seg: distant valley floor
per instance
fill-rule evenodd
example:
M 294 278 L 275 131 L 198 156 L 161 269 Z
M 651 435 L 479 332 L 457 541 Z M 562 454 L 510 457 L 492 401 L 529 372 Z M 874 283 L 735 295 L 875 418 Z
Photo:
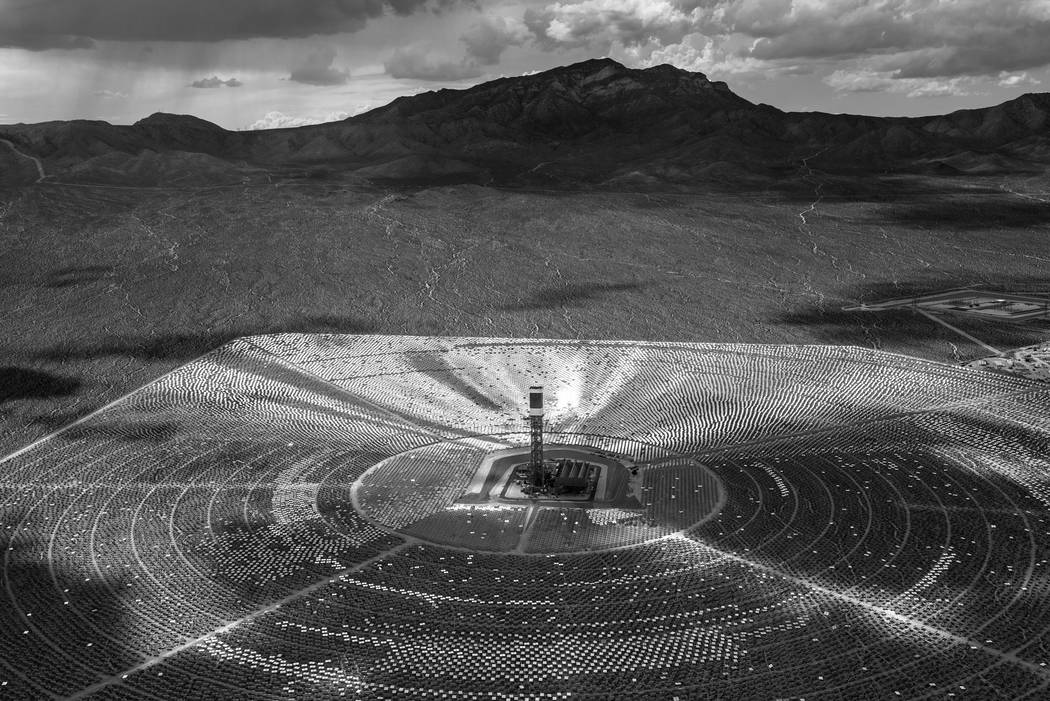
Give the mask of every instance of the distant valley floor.
M 72 187 L 49 183 L 0 190 L 0 281 L 0 317 L 4 324 L 0 366 L 0 452 L 8 453 L 237 336 L 284 331 L 859 345 L 949 362 L 967 362 L 987 355 L 986 350 L 908 309 L 871 315 L 841 310 L 851 304 L 970 285 L 1026 292 L 1050 291 L 1046 242 L 1050 227 L 1050 185 L 1045 178 L 1010 177 L 831 179 L 817 173 L 780 182 L 700 188 L 698 192 L 514 191 L 467 185 L 360 189 L 333 178 L 262 186 L 195 189 Z M 1049 334 L 1044 327 L 960 319 L 951 323 L 996 348 L 1017 348 L 1044 342 Z

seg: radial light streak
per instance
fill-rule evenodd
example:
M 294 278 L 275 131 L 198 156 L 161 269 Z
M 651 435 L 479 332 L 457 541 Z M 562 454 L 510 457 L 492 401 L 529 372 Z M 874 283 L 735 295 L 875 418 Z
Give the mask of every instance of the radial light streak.
M 1037 696 L 1050 684 L 1044 651 L 1050 644 L 1050 513 L 1048 389 L 1028 381 L 856 348 L 409 337 L 281 335 L 234 341 L 3 461 L 0 691 L 13 696 L 164 698 L 189 687 L 199 695 L 316 697 L 345 691 L 385 698 L 558 698 L 570 693 L 670 698 L 776 696 L 905 697 L 952 691 L 986 697 L 1002 687 Z M 490 493 L 507 475 L 483 470 L 484 461 L 524 453 L 527 389 L 540 383 L 555 397 L 545 440 L 602 462 L 604 485 L 620 484 L 615 503 L 534 503 Z

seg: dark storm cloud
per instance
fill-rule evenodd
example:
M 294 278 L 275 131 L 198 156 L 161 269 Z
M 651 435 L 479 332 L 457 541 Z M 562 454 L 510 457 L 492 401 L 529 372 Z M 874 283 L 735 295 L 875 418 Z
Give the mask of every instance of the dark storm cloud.
M 828 2 L 801 8 L 782 4 L 782 0 L 767 0 L 768 14 L 758 15 L 745 9 L 750 3 L 731 3 L 721 17 L 723 28 L 759 38 L 749 55 L 764 60 L 839 57 L 867 57 L 882 70 L 895 70 L 897 78 L 925 78 L 991 74 L 1046 65 L 1050 60 L 1050 5 L 1026 0 L 990 3 L 983 0 L 962 0 L 952 3 L 930 3 L 917 0 L 899 0 L 875 5 L 856 1 Z
M 906 27 L 870 21 L 860 21 L 855 24 L 828 22 L 820 18 L 812 18 L 809 22 L 783 29 L 780 33 L 762 36 L 758 31 L 751 33 L 750 25 L 744 25 L 750 36 L 759 36 L 748 55 L 765 60 L 851 56 L 889 52 L 913 46 L 918 38 Z
M 95 48 L 95 42 L 87 37 L 48 33 L 28 33 L 8 32 L 3 18 L 0 16 L 0 48 L 21 48 L 33 51 L 40 51 L 52 49 L 67 50 L 90 49 Z
M 455 60 L 420 45 L 411 45 L 397 49 L 391 57 L 384 64 L 387 74 L 394 78 L 412 79 L 434 81 L 448 81 L 461 80 L 480 76 L 482 72 L 475 62 L 467 59 Z
M 439 9 L 455 4 L 453 0 L 178 0 L 0 0 L 0 47 L 18 47 L 34 50 L 88 48 L 93 40 L 134 41 L 213 41 L 262 37 L 286 38 L 359 31 L 370 20 L 388 12 L 405 15 L 424 9 Z
M 338 69 L 332 66 L 337 51 L 330 47 L 325 47 L 309 54 L 302 62 L 292 69 L 289 80 L 310 85 L 329 86 L 346 84 L 349 79 L 349 72 Z
M 901 57 L 895 57 L 885 62 L 886 68 L 895 70 L 894 76 L 901 78 L 917 78 L 987 74 L 1003 71 L 1014 71 L 1040 67 L 1050 63 L 1050 21 L 1044 23 L 1006 31 L 975 36 L 963 46 L 951 46 L 921 51 Z
M 235 78 L 224 80 L 214 76 L 193 81 L 189 87 L 205 89 L 212 89 L 225 86 L 234 88 L 243 86 L 242 82 Z
M 1015 0 L 1011 2 L 988 2 L 984 0 L 960 0 L 950 3 L 933 3 L 922 0 L 889 0 L 880 4 L 851 0 L 828 0 L 800 5 L 777 0 L 740 0 L 724 4 L 720 19 L 722 28 L 758 38 L 748 55 L 765 60 L 832 57 L 865 58 L 880 71 L 894 71 L 894 78 L 943 78 L 986 75 L 1047 65 L 1050 61 L 1050 5 L 1040 0 Z

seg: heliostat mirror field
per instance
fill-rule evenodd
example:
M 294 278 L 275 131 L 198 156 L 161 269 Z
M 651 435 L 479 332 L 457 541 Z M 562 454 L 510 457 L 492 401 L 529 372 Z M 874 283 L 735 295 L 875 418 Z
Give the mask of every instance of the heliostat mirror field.
M 0 621 L 0 696 L 96 698 L 538 698 L 747 698 L 1044 697 L 1050 689 L 1050 389 L 1034 382 L 853 347 L 275 334 L 241 339 L 187 364 L 71 427 L 4 459 L 0 476 L 3 558 Z M 589 503 L 515 499 L 506 489 L 506 467 L 528 447 L 527 392 L 538 383 L 547 393 L 546 432 L 550 450 L 591 459 L 606 477 Z

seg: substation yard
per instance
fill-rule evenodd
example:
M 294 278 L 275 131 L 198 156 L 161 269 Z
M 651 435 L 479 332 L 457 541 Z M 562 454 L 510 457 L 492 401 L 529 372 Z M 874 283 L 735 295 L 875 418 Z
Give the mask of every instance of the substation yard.
M 7 698 L 446 698 L 451 699 L 624 698 L 1044 698 L 1050 685 L 1050 387 L 1032 381 L 854 347 L 283 334 L 239 339 L 183 366 L 83 420 L 0 461 L 3 560 L 0 614 L 0 696 Z M 476 486 L 490 484 L 485 460 L 528 447 L 526 396 L 535 383 L 547 391 L 547 441 L 637 471 L 630 490 L 599 504 L 529 503 L 469 496 Z

